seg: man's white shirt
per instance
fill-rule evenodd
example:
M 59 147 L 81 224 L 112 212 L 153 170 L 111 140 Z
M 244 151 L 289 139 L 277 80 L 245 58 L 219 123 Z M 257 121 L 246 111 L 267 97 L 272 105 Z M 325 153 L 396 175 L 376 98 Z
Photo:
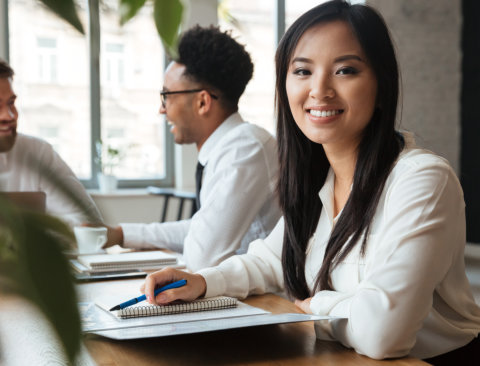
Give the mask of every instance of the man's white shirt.
M 124 235 L 124 246 L 138 248 L 166 248 L 183 253 L 187 268 L 194 270 L 215 265 L 234 254 L 245 252 L 250 242 L 259 238 L 265 238 L 273 228 L 281 215 L 275 195 L 275 189 L 278 170 L 278 164 L 275 139 L 265 130 L 255 125 L 245 122 L 238 113 L 234 113 L 221 124 L 206 141 L 200 150 L 198 158 L 200 163 L 205 166 L 203 173 L 202 187 L 200 195 L 201 208 L 191 219 L 174 222 L 143 224 L 121 224 Z
M 73 226 L 89 221 L 102 222 L 101 215 L 90 197 L 81 183 L 70 168 L 54 150 L 50 144 L 38 138 L 22 134 L 18 134 L 13 148 L 9 152 L 0 153 L 0 191 L 42 191 L 46 193 L 46 209 L 47 213 L 57 216 Z M 57 179 L 62 181 L 68 188 L 83 204 L 86 208 L 86 212 L 77 206 L 61 192 L 55 184 L 48 179 L 43 169 L 46 168 Z

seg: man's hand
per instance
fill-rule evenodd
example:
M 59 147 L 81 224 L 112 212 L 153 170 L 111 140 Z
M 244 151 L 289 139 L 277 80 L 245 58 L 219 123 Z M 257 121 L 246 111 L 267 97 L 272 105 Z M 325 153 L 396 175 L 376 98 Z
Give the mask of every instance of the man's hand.
M 124 240 L 122 227 L 120 226 L 115 227 L 104 225 L 107 229 L 107 241 L 103 248 L 107 248 L 112 246 L 118 244 L 122 247 Z
M 153 273 L 147 276 L 144 284 L 141 286 L 140 291 L 145 294 L 149 303 L 157 305 L 164 305 L 173 301 L 177 300 L 192 301 L 204 295 L 206 291 L 206 280 L 200 275 L 178 270 L 170 268 L 167 268 Z M 181 287 L 164 291 L 154 297 L 154 290 L 158 288 L 182 279 L 186 279 L 187 283 L 186 285 Z

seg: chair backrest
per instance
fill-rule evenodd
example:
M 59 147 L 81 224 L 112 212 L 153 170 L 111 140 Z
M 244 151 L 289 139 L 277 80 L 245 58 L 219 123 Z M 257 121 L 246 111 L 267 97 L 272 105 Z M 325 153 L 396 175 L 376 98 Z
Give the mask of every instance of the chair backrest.
M 184 212 L 185 202 L 191 201 L 191 208 L 187 218 L 189 218 L 193 216 L 197 210 L 196 203 L 196 196 L 194 192 L 181 191 L 170 188 L 164 188 L 149 186 L 147 189 L 148 193 L 153 195 L 162 196 L 163 198 L 163 206 L 160 219 L 160 222 L 165 222 L 167 218 L 168 209 L 171 197 L 172 198 L 179 201 L 178 207 L 176 215 L 176 220 L 180 220 L 185 217 Z

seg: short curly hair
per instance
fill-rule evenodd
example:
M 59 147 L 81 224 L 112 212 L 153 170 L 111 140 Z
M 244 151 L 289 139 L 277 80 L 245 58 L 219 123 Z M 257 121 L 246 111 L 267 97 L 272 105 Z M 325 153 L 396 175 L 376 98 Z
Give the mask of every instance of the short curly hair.
M 204 84 L 208 87 L 211 87 L 220 92 L 220 99 L 224 101 L 225 105 L 232 108 L 237 108 L 239 99 L 246 87 L 253 74 L 253 65 L 250 56 L 243 46 L 233 39 L 229 31 L 223 32 L 216 26 L 204 27 L 197 25 L 183 33 L 179 41 L 178 50 L 178 57 L 175 61 L 186 66 L 185 75 L 194 81 Z
M 7 62 L 2 59 L 0 59 L 0 78 L 9 78 L 13 77 L 14 73 L 13 69 L 11 68 Z

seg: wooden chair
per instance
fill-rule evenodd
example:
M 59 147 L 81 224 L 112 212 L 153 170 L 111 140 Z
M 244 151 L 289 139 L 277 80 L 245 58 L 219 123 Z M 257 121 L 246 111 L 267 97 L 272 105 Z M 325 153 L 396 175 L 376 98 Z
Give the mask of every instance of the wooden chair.
M 164 222 L 166 221 L 169 204 L 171 198 L 178 200 L 179 204 L 176 216 L 176 221 L 181 220 L 184 216 L 183 214 L 185 202 L 190 201 L 191 203 L 191 209 L 188 218 L 190 218 L 194 215 L 197 210 L 196 203 L 196 197 L 195 193 L 191 192 L 183 191 L 176 190 L 172 188 L 162 188 L 153 186 L 149 186 L 147 189 L 148 193 L 152 195 L 162 196 L 164 200 L 163 205 L 160 222 Z

